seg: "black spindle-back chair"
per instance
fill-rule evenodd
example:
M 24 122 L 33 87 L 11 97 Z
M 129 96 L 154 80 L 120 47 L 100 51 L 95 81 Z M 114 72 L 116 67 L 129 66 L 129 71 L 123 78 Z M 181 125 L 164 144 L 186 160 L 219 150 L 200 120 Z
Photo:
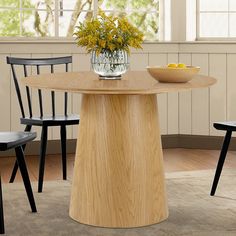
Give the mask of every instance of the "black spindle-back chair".
M 210 194 L 212 196 L 214 196 L 216 191 L 221 174 L 223 167 L 227 154 L 231 139 L 232 135 L 232 132 L 236 132 L 236 121 L 227 121 L 223 122 L 216 122 L 212 125 L 218 130 L 221 130 L 226 132 L 220 154 L 218 162 L 216 169 L 214 178 Z
M 41 137 L 40 158 L 39 169 L 38 192 L 42 192 L 44 171 L 47 140 L 48 126 L 60 126 L 61 141 L 62 161 L 63 179 L 66 179 L 67 174 L 66 167 L 66 125 L 74 125 L 79 123 L 79 115 L 69 115 L 67 111 L 68 109 L 68 95 L 65 91 L 64 98 L 64 115 L 57 115 L 55 107 L 56 97 L 55 92 L 51 90 L 51 97 L 52 111 L 51 115 L 44 114 L 43 103 L 43 95 L 41 89 L 38 89 L 38 97 L 40 116 L 34 116 L 33 113 L 31 94 L 30 89 L 27 85 L 25 89 L 26 95 L 29 115 L 26 117 L 26 110 L 22 100 L 22 92 L 19 85 L 17 73 L 15 67 L 18 66 L 23 66 L 24 76 L 27 77 L 29 68 L 36 67 L 36 73 L 40 74 L 41 67 L 48 66 L 52 74 L 56 65 L 65 65 L 65 72 L 68 72 L 68 66 L 72 63 L 72 59 L 71 55 L 66 57 L 50 58 L 21 58 L 7 57 L 7 63 L 11 65 L 12 74 L 18 100 L 22 117 L 21 116 L 20 123 L 26 125 L 25 131 L 30 131 L 33 126 L 42 126 Z M 16 161 L 11 176 L 10 182 L 14 181 L 18 166 Z
M 32 212 L 37 212 L 36 206 L 29 177 L 27 167 L 25 161 L 23 148 L 22 148 L 26 143 L 31 141 L 35 139 L 36 137 L 36 133 L 26 132 L 0 132 L 0 151 L 5 151 L 11 149 L 15 149 L 16 158 L 22 177 L 25 188 Z M 0 234 L 5 234 L 3 207 L 2 195 L 1 176 L 0 179 Z

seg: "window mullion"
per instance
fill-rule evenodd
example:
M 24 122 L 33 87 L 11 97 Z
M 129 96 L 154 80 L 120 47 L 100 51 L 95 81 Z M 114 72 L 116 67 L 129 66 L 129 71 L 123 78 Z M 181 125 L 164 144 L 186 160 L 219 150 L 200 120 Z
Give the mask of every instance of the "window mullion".
M 186 41 L 186 35 L 187 29 L 186 25 L 187 11 L 186 13 L 187 7 L 187 0 L 181 0 L 175 1 L 177 0 L 171 0 L 171 40 L 176 41 Z
M 20 15 L 20 36 L 23 36 L 23 30 L 22 26 L 23 22 L 23 15 L 22 8 L 23 4 L 22 6 L 22 0 L 20 0 L 20 13 L 19 11 Z
M 200 36 L 200 1 L 198 0 L 196 0 L 196 25 L 197 23 L 196 28 L 196 38 L 198 39 Z
M 54 27 L 55 29 L 55 37 L 59 37 L 59 0 L 55 0 L 55 10 L 54 8 L 55 13 L 54 11 L 55 23 Z
M 94 0 L 94 9 L 93 14 L 94 18 L 97 17 L 98 11 L 98 0 Z
M 230 1 L 228 0 L 228 37 L 230 37 Z
M 164 9 L 164 2 L 163 0 L 159 0 L 159 40 L 164 40 L 164 28 L 165 24 Z
M 202 12 L 200 9 L 201 0 L 196 0 L 197 8 L 197 39 L 200 40 L 235 40 L 235 37 L 231 37 L 231 28 L 232 30 L 230 23 L 231 15 L 232 13 L 236 13 L 236 11 L 231 11 L 230 2 L 230 0 L 227 0 L 227 9 L 223 9 L 221 12 L 221 9 L 212 10 L 211 8 L 209 9 L 204 9 Z M 224 24 L 225 34 L 222 36 L 221 37 L 218 31 L 218 34 L 210 34 L 210 33 L 206 36 L 202 36 L 200 33 L 201 29 L 200 20 L 202 13 L 204 13 L 209 16 L 214 13 L 220 13 L 220 14 L 224 13 L 225 19 L 225 26 Z

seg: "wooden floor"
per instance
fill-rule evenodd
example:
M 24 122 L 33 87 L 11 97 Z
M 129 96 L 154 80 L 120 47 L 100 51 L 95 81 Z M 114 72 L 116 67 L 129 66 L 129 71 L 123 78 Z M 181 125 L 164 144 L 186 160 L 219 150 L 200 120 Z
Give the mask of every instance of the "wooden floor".
M 210 169 L 215 169 L 218 160 L 219 154 L 219 150 L 208 150 L 186 149 L 164 149 L 164 164 L 166 172 L 183 171 L 201 170 Z M 55 180 L 62 179 L 61 166 L 61 160 L 60 155 L 49 155 L 46 157 L 45 180 Z M 3 182 L 8 182 L 15 159 L 15 157 L 0 157 L 0 166 L 1 174 Z M 32 181 L 36 181 L 38 174 L 38 156 L 27 156 L 26 159 L 30 177 Z M 225 163 L 224 168 L 236 168 L 236 152 L 229 152 Z M 74 160 L 74 155 L 70 154 L 68 157 L 68 176 L 72 177 L 73 166 Z M 17 176 L 16 181 L 21 181 L 21 177 L 18 172 Z

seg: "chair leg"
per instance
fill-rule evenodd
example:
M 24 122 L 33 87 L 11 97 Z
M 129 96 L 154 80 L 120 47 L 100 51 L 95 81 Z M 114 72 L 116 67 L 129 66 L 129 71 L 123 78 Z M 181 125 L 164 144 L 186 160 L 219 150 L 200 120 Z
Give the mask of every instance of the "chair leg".
M 42 128 L 41 137 L 41 141 L 40 154 L 39 171 L 38 188 L 38 192 L 42 192 L 43 186 L 44 173 L 45 163 L 46 150 L 47 144 L 47 136 L 48 128 L 47 126 L 43 126 Z
M 232 131 L 227 131 L 225 136 L 223 144 L 220 155 L 217 166 L 214 179 L 212 186 L 211 192 L 210 195 L 213 196 L 215 195 L 215 193 L 222 170 L 226 156 L 230 142 L 232 133 Z
M 3 206 L 2 191 L 1 176 L 0 178 L 0 234 L 4 234 L 5 233 L 4 220 Z
M 62 162 L 63 176 L 63 180 L 66 180 L 67 178 L 67 167 L 66 152 L 66 126 L 61 126 L 60 132 L 61 136 L 61 146 L 62 158 Z
M 24 155 L 23 148 L 20 146 L 15 148 L 15 151 L 18 164 L 22 177 L 25 188 L 28 198 L 31 208 L 32 212 L 37 212 L 36 206 L 34 198 L 30 181 L 26 165 Z
M 18 169 L 18 165 L 17 160 L 16 160 L 13 168 L 9 183 L 13 183 L 15 179 Z M 31 131 L 32 126 L 30 125 L 28 125 L 26 126 L 24 131 L 28 132 Z M 23 150 L 25 150 L 26 145 L 27 144 L 23 145 Z
M 9 183 L 13 183 L 15 179 L 17 173 L 18 167 L 17 159 L 14 164 L 14 165 L 10 179 Z

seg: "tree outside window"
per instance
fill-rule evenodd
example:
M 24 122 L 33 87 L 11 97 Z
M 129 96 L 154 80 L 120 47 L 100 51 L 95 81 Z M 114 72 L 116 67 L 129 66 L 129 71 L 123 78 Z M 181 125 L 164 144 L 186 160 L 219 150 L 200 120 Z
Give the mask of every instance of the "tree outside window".
M 12 37 L 16 36 L 27 37 L 72 37 L 76 26 L 78 23 L 91 18 L 97 14 L 98 7 L 105 11 L 108 15 L 110 14 L 122 16 L 126 16 L 132 24 L 140 29 L 145 35 L 145 40 L 158 40 L 159 36 L 159 0 L 81 0 L 0 0 L 0 36 L 8 36 Z

